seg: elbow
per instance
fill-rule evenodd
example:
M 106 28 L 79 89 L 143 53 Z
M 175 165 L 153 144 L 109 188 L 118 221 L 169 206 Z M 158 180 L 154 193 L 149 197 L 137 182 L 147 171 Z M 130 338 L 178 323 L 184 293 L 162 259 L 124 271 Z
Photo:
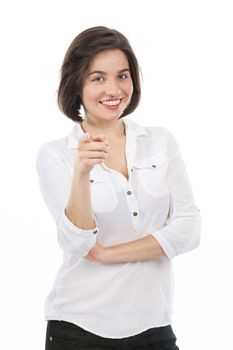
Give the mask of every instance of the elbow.
M 193 224 L 192 240 L 192 244 L 191 249 L 195 249 L 199 247 L 200 246 L 201 236 L 201 221 L 200 216 L 196 221 L 194 225 Z
M 75 254 L 76 256 L 81 258 L 87 255 L 91 249 L 96 243 L 98 229 L 88 230 L 84 230 L 77 227 L 71 222 L 69 220 L 63 210 L 63 214 L 60 219 L 57 223 L 57 236 L 59 245 L 61 249 L 70 254 Z
M 177 222 L 176 231 L 175 229 L 176 234 L 173 241 L 174 245 L 175 256 L 191 251 L 199 247 L 200 246 L 201 234 L 201 219 L 199 215 L 196 216 L 187 218 L 186 219 L 185 221 L 181 220 L 178 224 Z
M 185 231 L 183 245 L 183 249 L 181 249 L 180 253 L 184 253 L 195 249 L 199 247 L 200 246 L 201 234 L 201 219 L 199 215 L 198 217 L 194 218 L 192 218 L 191 222 L 187 226 L 184 231 Z
M 193 215 L 187 216 L 177 217 L 172 220 L 169 224 L 165 226 L 160 230 L 154 233 L 153 235 L 158 241 L 165 254 L 170 260 L 179 255 L 190 251 L 196 249 L 200 245 L 201 229 L 201 220 L 199 215 L 191 216 Z

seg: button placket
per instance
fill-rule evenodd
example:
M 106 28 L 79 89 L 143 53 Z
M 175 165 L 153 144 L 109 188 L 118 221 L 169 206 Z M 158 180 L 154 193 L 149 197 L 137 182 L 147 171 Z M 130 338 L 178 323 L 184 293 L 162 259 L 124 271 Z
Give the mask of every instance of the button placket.
M 139 226 L 139 216 L 138 212 L 139 214 L 138 206 L 136 204 L 135 202 L 134 209 L 132 212 L 132 218 L 133 226 L 136 232 L 138 232 Z
M 131 211 L 132 223 L 136 233 L 137 231 L 138 233 L 139 225 L 139 214 L 138 216 L 139 210 L 137 200 L 133 192 L 132 185 L 132 178 L 134 175 L 133 170 L 134 172 L 134 167 L 133 167 L 135 155 L 136 153 L 136 137 L 132 135 L 129 135 L 126 145 L 126 150 L 128 162 L 128 175 L 129 173 L 128 187 L 126 191 L 126 197 L 129 207 L 130 213 Z
M 137 200 L 133 192 L 133 188 L 132 190 L 130 179 L 129 178 L 128 187 L 127 189 L 126 187 L 126 197 L 131 215 L 132 219 L 132 223 L 135 230 L 137 233 L 139 226 L 139 214 L 138 216 L 139 210 Z

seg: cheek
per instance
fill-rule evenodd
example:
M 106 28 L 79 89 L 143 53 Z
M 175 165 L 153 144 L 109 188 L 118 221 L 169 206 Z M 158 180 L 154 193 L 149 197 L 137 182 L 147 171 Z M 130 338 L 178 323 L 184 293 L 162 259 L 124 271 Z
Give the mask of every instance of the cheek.
M 133 83 L 131 82 L 129 82 L 125 88 L 125 91 L 129 97 L 130 99 L 133 93 Z
M 88 87 L 84 88 L 83 91 L 82 98 L 84 105 L 87 104 L 91 103 L 96 100 L 98 99 L 99 94 L 98 90 Z

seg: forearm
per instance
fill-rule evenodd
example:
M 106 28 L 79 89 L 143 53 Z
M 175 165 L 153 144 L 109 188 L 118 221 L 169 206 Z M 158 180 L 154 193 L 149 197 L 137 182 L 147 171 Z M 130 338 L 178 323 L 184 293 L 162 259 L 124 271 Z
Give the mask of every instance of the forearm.
M 85 230 L 94 229 L 95 225 L 93 214 L 91 206 L 90 181 L 90 173 L 80 173 L 80 172 L 75 164 L 72 182 L 70 194 L 67 205 L 65 209 L 65 213 L 71 222 L 78 227 Z
M 125 243 L 104 248 L 105 252 L 105 262 L 111 263 L 124 262 L 133 262 L 138 261 L 151 260 L 161 256 L 165 254 L 158 242 L 151 234 L 140 239 L 127 243 Z

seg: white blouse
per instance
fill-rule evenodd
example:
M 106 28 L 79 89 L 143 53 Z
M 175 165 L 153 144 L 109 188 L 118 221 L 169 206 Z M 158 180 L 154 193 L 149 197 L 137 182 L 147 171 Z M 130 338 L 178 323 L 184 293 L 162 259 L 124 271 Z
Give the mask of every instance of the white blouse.
M 80 125 L 76 122 L 70 135 L 45 143 L 40 147 L 37 158 L 37 167 L 41 192 L 45 202 L 56 223 L 58 242 L 63 251 L 63 262 L 56 276 L 53 287 L 45 302 L 45 320 L 62 320 L 73 323 L 95 334 L 109 338 L 122 338 L 138 334 L 150 328 L 171 324 L 174 287 L 172 265 L 172 260 L 175 256 L 196 248 L 199 244 L 200 234 L 200 217 L 199 210 L 195 204 L 187 173 L 176 141 L 169 131 L 162 127 L 142 127 L 132 120 L 123 118 L 126 135 L 126 143 L 125 148 L 129 179 L 102 163 L 95 165 L 90 174 L 91 201 L 96 227 L 92 230 L 83 230 L 73 224 L 65 214 L 64 210 L 69 197 L 77 145 L 84 133 Z M 95 244 L 97 238 L 104 247 L 133 241 L 148 235 L 153 235 L 160 244 L 166 255 L 152 260 L 120 263 L 101 263 L 84 258 Z

